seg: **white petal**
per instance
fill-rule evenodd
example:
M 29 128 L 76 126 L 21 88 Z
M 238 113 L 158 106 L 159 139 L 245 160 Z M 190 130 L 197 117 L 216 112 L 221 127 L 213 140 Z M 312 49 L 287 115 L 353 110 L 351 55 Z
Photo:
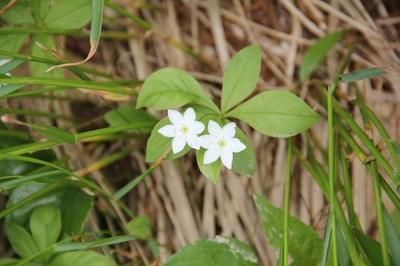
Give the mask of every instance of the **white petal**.
M 169 119 L 173 125 L 181 126 L 184 122 L 182 115 L 178 111 L 169 109 L 171 110 L 168 110 L 168 115 Z
M 198 138 L 197 141 L 201 147 L 206 148 L 204 149 L 209 149 L 214 146 L 215 146 L 216 140 L 217 139 L 213 136 L 209 135 L 203 135 Z
M 172 150 L 174 154 L 175 154 L 183 150 L 186 144 L 186 139 L 182 136 L 180 135 L 176 135 L 178 136 L 175 136 L 172 142 Z
M 197 140 L 198 140 L 199 137 L 195 134 L 187 134 L 186 139 L 187 143 L 190 147 L 195 149 L 198 150 L 200 149 L 200 146 Z
M 233 155 L 232 151 L 228 148 L 226 148 L 222 150 L 221 156 L 221 160 L 223 164 L 224 165 L 229 169 L 233 168 L 232 167 Z
M 188 108 L 185 112 L 183 116 L 184 122 L 185 124 L 190 125 L 195 121 L 196 117 L 196 115 L 193 109 L 194 108 Z
M 210 120 L 208 124 L 208 130 L 210 134 L 211 135 L 219 137 L 221 136 L 221 128 L 215 121 L 211 120 Z
M 222 129 L 222 133 L 226 140 L 232 139 L 235 135 L 236 133 L 236 129 L 235 131 L 236 124 L 233 122 L 226 124 Z
M 240 152 L 247 148 L 246 147 L 239 139 L 235 138 L 233 138 L 227 142 L 227 144 L 231 150 L 231 151 L 236 153 L 239 152 Z
M 205 164 L 209 164 L 214 162 L 220 157 L 220 153 L 218 149 L 209 149 L 205 152 L 203 162 Z
M 166 137 L 174 137 L 176 135 L 177 131 L 175 126 L 173 125 L 167 125 L 162 127 L 157 131 L 157 132 Z
M 205 128 L 205 127 L 203 123 L 198 121 L 194 121 L 190 126 L 190 131 L 195 134 L 199 134 L 203 132 Z

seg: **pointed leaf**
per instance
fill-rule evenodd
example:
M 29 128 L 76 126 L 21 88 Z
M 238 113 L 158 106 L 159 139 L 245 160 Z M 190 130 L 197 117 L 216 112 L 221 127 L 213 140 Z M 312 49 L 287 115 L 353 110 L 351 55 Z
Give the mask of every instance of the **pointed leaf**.
M 0 93 L 0 98 L 12 92 L 16 91 L 21 88 L 27 85 L 25 84 L 9 84 L 1 86 Z
M 40 250 L 44 249 L 54 244 L 57 240 L 60 234 L 61 228 L 61 215 L 60 210 L 58 207 L 50 205 L 46 205 L 37 208 L 34 210 L 30 218 L 30 227 L 32 235 L 34 239 Z
M 44 23 L 48 29 L 77 29 L 82 27 L 90 21 L 92 13 L 92 0 L 57 0 L 52 4 L 44 18 Z
M 129 236 L 125 235 L 123 236 L 119 236 L 113 237 L 97 240 L 81 242 L 67 243 L 55 243 L 53 246 L 53 251 L 56 252 L 63 252 L 76 250 L 80 250 L 98 247 L 108 246 L 109 245 L 113 245 L 130 241 L 136 240 L 137 238 L 133 236 Z
M 80 251 L 76 252 L 68 252 L 58 255 L 48 266 L 61 266 L 59 265 L 68 266 L 76 266 L 80 265 L 91 266 L 110 266 L 117 265 L 114 261 L 101 254 L 90 251 Z
M 286 138 L 297 134 L 306 130 L 319 120 L 320 116 L 315 113 L 306 103 L 292 93 L 285 91 L 276 90 L 274 91 L 268 91 L 261 93 L 242 104 L 226 115 L 237 118 L 245 122 L 263 134 L 280 138 Z
M 372 264 L 373 265 L 384 265 L 383 261 L 381 244 L 375 240 L 370 237 L 366 235 L 357 228 L 353 228 L 352 230 L 356 238 L 360 244 L 364 251 L 364 253 L 368 258 L 368 259 Z
M 340 81 L 344 83 L 347 82 L 353 82 L 366 79 L 374 78 L 379 76 L 383 76 L 389 73 L 380 68 L 371 68 L 369 69 L 363 69 L 344 74 L 340 74 Z
M 2 51 L 12 52 L 14 53 L 18 52 L 25 41 L 29 35 L 27 34 L 18 34 L 12 35 L 0 35 L 0 46 Z M 1 29 L 5 30 L 8 29 L 4 27 Z M 5 58 L 4 56 L 0 56 L 0 58 Z M 12 29 L 7 28 L 11 31 Z
M 300 67 L 299 71 L 300 81 L 303 82 L 312 74 L 317 67 L 322 58 L 334 47 L 336 43 L 340 41 L 345 32 L 339 31 L 328 34 L 320 39 L 312 46 L 306 51 L 303 57 Z
M 138 216 L 140 217 L 136 217 L 132 220 L 126 224 L 126 228 L 130 235 L 137 237 L 140 239 L 148 239 L 150 236 L 151 232 L 150 221 L 148 217 L 146 216 Z
M 158 120 L 154 116 L 143 110 L 136 110 L 134 105 L 126 105 L 119 108 L 112 110 L 108 112 L 104 115 L 104 120 L 112 126 L 118 126 L 125 125 L 129 123 L 136 123 L 141 122 L 152 121 L 157 122 Z M 140 129 L 141 132 L 147 133 L 152 131 L 153 127 L 148 127 Z
M 0 73 L 5 74 L 10 71 L 12 70 L 26 61 L 26 60 L 18 58 L 12 58 L 12 59 L 1 65 L 0 66 Z M 3 86 L 2 89 L 0 90 L 3 90 Z
M 146 106 L 151 107 L 157 110 L 167 109 L 180 107 L 188 103 L 195 103 L 209 108 L 218 113 L 219 109 L 212 101 L 197 81 L 191 76 L 182 70 L 174 68 L 164 68 L 153 73 L 146 79 L 142 86 L 138 96 L 137 108 Z
M 14 251 L 22 258 L 30 257 L 40 251 L 39 250 L 39 249 L 32 237 L 23 227 L 14 223 L 12 223 L 6 222 L 5 226 L 6 234 L 10 243 L 13 248 Z
M 222 163 L 220 159 L 210 164 L 204 164 L 203 162 L 206 149 L 200 148 L 200 149 L 196 151 L 196 158 L 198 166 L 202 174 L 208 178 L 216 185 L 218 184 L 219 174 L 220 176 L 220 170 Z
M 47 125 L 37 124 L 24 124 L 35 130 L 44 136 L 50 139 L 70 144 L 74 144 L 76 141 L 76 135 L 72 134 L 57 127 Z
M 392 257 L 394 265 L 400 265 L 400 252 L 399 254 L 400 240 L 398 233 L 397 235 L 396 229 L 385 207 L 383 205 L 383 217 L 386 230 L 386 236 L 390 252 L 391 252 Z
M 250 95 L 254 90 L 257 83 L 261 67 L 261 55 L 259 45 L 251 45 L 241 50 L 231 59 L 226 68 L 223 77 L 221 108 L 222 112 L 226 112 L 241 101 Z
M 293 216 L 289 216 L 289 235 L 288 252 L 293 261 L 292 266 L 298 265 L 317 265 L 321 262 L 323 249 L 323 242 L 315 231 L 309 226 L 305 224 L 300 220 Z M 253 197 L 255 203 L 263 222 L 265 235 L 267 236 L 269 243 L 279 258 L 280 248 L 281 250 L 283 227 L 283 210 L 274 206 L 260 196 L 254 194 Z
M 256 256 L 249 246 L 242 242 L 234 238 L 228 237 L 217 237 L 214 239 L 202 239 L 196 240 L 194 244 L 191 244 L 184 247 L 177 253 L 171 256 L 164 265 L 165 266 L 181 265 L 190 266 L 202 266 L 206 265 L 213 266 L 221 265 L 244 266 L 253 266 L 258 265 Z
M 146 162 L 154 162 L 161 158 L 171 147 L 173 138 L 168 138 L 164 136 L 157 132 L 160 128 L 171 123 L 168 117 L 165 117 L 157 123 L 153 129 L 149 139 L 148 140 L 146 148 Z M 166 160 L 170 160 L 175 159 L 181 157 L 191 150 L 190 146 L 186 145 L 184 149 L 180 152 L 173 154 L 171 149 L 166 155 Z

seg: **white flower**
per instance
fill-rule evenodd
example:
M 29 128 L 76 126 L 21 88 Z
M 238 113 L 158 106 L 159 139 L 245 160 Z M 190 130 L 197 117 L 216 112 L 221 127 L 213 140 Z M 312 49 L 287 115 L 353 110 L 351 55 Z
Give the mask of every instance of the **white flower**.
M 236 132 L 235 130 L 236 124 L 233 122 L 227 124 L 222 128 L 214 121 L 210 120 L 208 126 L 208 130 L 211 135 L 206 135 L 199 137 L 198 141 L 200 145 L 207 150 L 204 155 L 203 164 L 209 164 L 214 162 L 220 157 L 222 162 L 228 169 L 232 169 L 233 153 L 237 153 L 242 151 L 247 148 L 240 140 L 234 137 Z
M 177 111 L 173 110 L 168 110 L 168 117 L 172 124 L 173 125 L 167 125 L 159 129 L 158 131 L 162 136 L 173 138 L 172 145 L 172 150 L 174 154 L 182 151 L 187 143 L 191 147 L 197 150 L 201 147 L 200 146 L 197 141 L 199 134 L 203 132 L 205 128 L 204 124 L 198 121 L 195 121 L 196 115 L 193 108 L 188 108 L 183 115 Z

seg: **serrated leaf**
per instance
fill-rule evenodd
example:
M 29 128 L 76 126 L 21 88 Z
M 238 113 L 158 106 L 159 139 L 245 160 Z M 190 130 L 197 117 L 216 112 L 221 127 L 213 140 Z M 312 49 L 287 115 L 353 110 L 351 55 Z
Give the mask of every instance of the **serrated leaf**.
M 146 162 L 154 162 L 158 160 L 162 156 L 171 148 L 172 144 L 172 138 L 168 138 L 164 136 L 157 132 L 160 128 L 171 123 L 168 117 L 165 117 L 157 123 L 153 129 L 151 134 L 148 140 L 146 148 Z M 191 150 L 190 146 L 186 145 L 184 149 L 180 153 L 173 154 L 171 149 L 167 154 L 164 160 L 170 160 L 175 159 L 181 157 Z
M 202 239 L 196 240 L 194 244 L 191 244 L 184 247 L 177 253 L 171 256 L 164 265 L 165 266 L 181 265 L 190 266 L 205 266 L 203 265 L 212 266 L 222 265 L 239 266 L 253 266 L 258 265 L 256 256 L 249 246 L 242 242 L 234 238 L 228 237 L 217 237 L 214 239 Z
M 189 103 L 193 103 L 207 107 L 217 113 L 220 112 L 218 108 L 212 101 L 197 81 L 191 76 L 182 70 L 174 68 L 164 68 L 153 73 L 145 80 L 139 92 L 138 97 L 137 108 L 147 106 L 159 110 L 181 107 L 182 106 Z
M 299 72 L 300 81 L 303 82 L 313 73 L 318 66 L 319 63 L 326 54 L 334 47 L 336 43 L 340 41 L 344 34 L 343 30 L 342 31 L 334 32 L 326 35 L 320 39 L 312 46 L 306 51 L 301 62 Z
M 89 22 L 92 16 L 92 0 L 57 0 L 52 4 L 44 18 L 44 24 L 50 29 L 77 29 L 82 27 Z
M 222 112 L 226 112 L 241 101 L 250 95 L 254 90 L 257 83 L 261 67 L 261 55 L 259 45 L 251 45 L 241 50 L 231 59 L 226 68 L 223 77 L 221 108 Z
M 44 136 L 50 139 L 65 143 L 72 144 L 76 143 L 76 135 L 72 134 L 57 127 L 47 125 L 39 124 L 24 124 L 31 128 L 35 130 Z
M 61 228 L 61 215 L 60 210 L 58 207 L 50 205 L 45 205 L 37 208 L 33 211 L 30 220 L 30 228 L 33 238 L 40 250 L 44 249 L 50 246 L 56 242 L 60 234 Z
M 26 258 L 31 256 L 39 252 L 39 249 L 32 237 L 22 226 L 12 223 L 6 222 L 5 227 L 7 237 L 14 251 L 22 258 Z
M 373 78 L 381 76 L 388 74 L 389 73 L 380 68 L 372 68 L 368 69 L 363 69 L 344 74 L 340 74 L 339 77 L 340 77 L 340 81 L 344 83 L 349 82 L 353 82 L 361 80 Z
M 121 107 L 114 110 L 108 111 L 104 116 L 104 120 L 112 126 L 118 126 L 125 125 L 130 123 L 134 123 L 150 121 L 159 121 L 154 116 L 143 110 L 136 110 L 135 105 L 126 105 Z M 150 132 L 154 127 L 149 127 L 140 129 L 141 132 Z
M 245 122 L 263 134 L 280 138 L 286 138 L 297 134 L 306 130 L 319 120 L 320 116 L 315 113 L 305 102 L 290 92 L 278 90 L 262 92 L 261 93 L 242 104 L 226 115 L 237 118 Z
M 37 42 L 46 47 L 50 49 L 55 50 L 55 46 L 50 36 L 45 34 L 36 34 L 34 41 L 31 42 L 31 55 L 33 56 L 42 58 L 50 60 L 54 60 L 54 57 L 47 51 L 39 47 L 36 43 Z M 29 64 L 32 71 L 35 77 L 61 78 L 64 76 L 61 70 L 57 70 L 46 73 L 46 71 L 51 65 L 45 63 L 41 63 L 32 61 L 30 61 Z
M 68 266 L 76 266 L 80 265 L 91 266 L 108 266 L 117 265 L 114 261 L 101 254 L 90 251 L 79 251 L 77 252 L 67 252 L 56 256 L 55 259 L 50 262 L 49 266 L 61 266 L 59 265 Z
M 136 217 L 126 224 L 126 229 L 129 233 L 131 235 L 136 237 L 140 239 L 148 239 L 150 236 L 151 232 L 150 221 L 148 217 L 146 216 L 138 216 L 140 217 Z
M 321 262 L 323 250 L 323 242 L 315 231 L 309 226 L 305 224 L 300 220 L 293 216 L 289 216 L 289 235 L 288 252 L 293 262 L 290 264 L 294 266 L 310 265 L 317 265 Z M 274 206 L 260 196 L 254 194 L 253 198 L 264 225 L 264 231 L 269 243 L 277 255 L 278 259 L 282 243 L 283 225 L 283 219 L 284 215 L 283 210 Z

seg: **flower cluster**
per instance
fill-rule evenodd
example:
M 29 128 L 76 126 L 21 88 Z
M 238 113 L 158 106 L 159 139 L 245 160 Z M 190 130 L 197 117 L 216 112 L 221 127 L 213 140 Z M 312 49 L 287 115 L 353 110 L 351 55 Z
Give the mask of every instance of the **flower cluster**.
M 173 110 L 168 110 L 168 117 L 172 124 L 173 125 L 167 125 L 159 129 L 157 132 L 166 137 L 173 138 L 172 143 L 172 150 L 174 154 L 182 151 L 187 144 L 192 148 L 199 150 L 201 146 L 207 150 L 204 155 L 203 164 L 209 164 L 214 162 L 221 157 L 221 161 L 228 169 L 232 169 L 233 154 L 243 151 L 246 147 L 239 139 L 235 138 L 236 130 L 235 131 L 236 124 L 232 122 L 227 124 L 222 129 L 215 121 L 210 120 L 208 124 L 208 135 L 198 136 L 200 134 L 204 131 L 205 127 L 203 123 L 195 120 L 196 116 L 195 112 L 192 108 L 188 108 L 183 115 L 177 111 Z

